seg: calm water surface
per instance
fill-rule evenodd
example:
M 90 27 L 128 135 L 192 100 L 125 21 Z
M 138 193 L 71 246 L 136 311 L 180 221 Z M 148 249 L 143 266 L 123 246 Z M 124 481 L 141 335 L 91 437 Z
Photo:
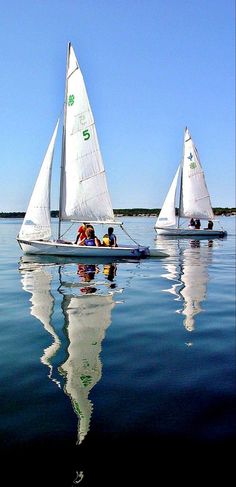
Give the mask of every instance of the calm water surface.
M 12 479 L 7 485 L 17 485 L 21 480 L 24 484 L 63 487 L 78 485 L 93 487 L 107 485 L 166 485 L 156 481 L 163 470 L 167 482 L 175 461 L 175 478 L 181 478 L 188 467 L 195 477 L 207 467 L 217 473 L 224 454 L 229 455 L 236 432 L 235 398 L 235 217 L 225 217 L 220 220 L 229 233 L 226 239 L 202 240 L 155 238 L 154 218 L 128 218 L 126 227 L 137 241 L 161 248 L 170 255 L 164 259 L 147 259 L 140 262 L 100 262 L 24 256 L 15 240 L 22 220 L 4 220 L 0 221 L 1 269 L 0 368 L 1 390 L 1 457 L 9 463 L 5 473 Z M 116 230 L 119 240 L 125 243 L 125 238 Z

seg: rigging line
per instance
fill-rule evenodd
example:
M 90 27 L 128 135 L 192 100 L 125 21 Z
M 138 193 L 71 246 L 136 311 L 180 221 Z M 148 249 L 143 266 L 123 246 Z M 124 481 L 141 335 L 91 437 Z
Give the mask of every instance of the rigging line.
M 208 198 L 210 199 L 209 195 L 205 195 L 201 197 L 196 198 L 198 197 L 195 198 L 195 201 L 198 201 Z
M 127 233 L 126 234 L 136 245 L 140 246 L 140 244 L 134 239 L 133 239 L 125 229 L 122 224 L 121 226 L 120 224 L 121 229 L 125 232 L 123 233 Z
M 224 229 L 221 223 L 219 220 L 215 220 L 216 221 L 218 222 L 221 229 L 224 231 Z M 213 219 L 214 220 L 214 219 Z
M 67 76 L 67 80 L 69 80 L 69 79 L 79 68 L 78 64 L 71 73 Z
M 80 183 L 84 183 L 83 182 L 95 177 L 101 174 L 105 173 L 105 169 L 102 170 L 92 175 L 79 180 Z M 101 194 L 106 193 L 105 190 L 103 193 L 99 193 Z M 91 199 L 94 197 L 89 198 Z
M 63 234 L 61 234 L 60 238 L 64 236 L 70 229 L 74 224 L 76 222 L 72 222 L 72 223 L 68 228 Z

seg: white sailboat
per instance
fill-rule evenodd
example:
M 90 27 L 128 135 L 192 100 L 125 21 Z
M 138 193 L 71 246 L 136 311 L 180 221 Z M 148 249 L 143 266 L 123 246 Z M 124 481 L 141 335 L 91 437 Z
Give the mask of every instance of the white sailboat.
M 221 228 L 217 229 L 203 228 L 198 229 L 194 227 L 186 226 L 186 219 L 189 223 L 190 218 L 215 222 L 209 194 L 206 183 L 198 152 L 193 142 L 188 128 L 186 127 L 184 137 L 184 149 L 183 158 L 178 168 L 156 222 L 155 227 L 157 234 L 162 235 L 202 237 L 223 237 L 228 233 Z M 179 191 L 179 203 L 176 204 L 178 189 Z M 176 216 L 176 206 L 178 211 Z
M 17 239 L 23 252 L 29 254 L 61 255 L 66 256 L 96 257 L 139 258 L 149 256 L 166 257 L 165 253 L 139 244 L 110 247 L 82 246 L 62 239 L 61 222 L 68 222 L 103 223 L 110 226 L 117 224 L 123 229 L 123 223 L 115 220 L 107 184 L 105 171 L 97 136 L 95 124 L 82 74 L 73 47 L 68 43 L 63 133 L 61 156 L 61 165 L 58 238 L 53 241 L 50 217 L 50 200 L 51 172 L 54 149 L 57 134 L 58 122 L 55 129 L 41 168 L 26 214 Z

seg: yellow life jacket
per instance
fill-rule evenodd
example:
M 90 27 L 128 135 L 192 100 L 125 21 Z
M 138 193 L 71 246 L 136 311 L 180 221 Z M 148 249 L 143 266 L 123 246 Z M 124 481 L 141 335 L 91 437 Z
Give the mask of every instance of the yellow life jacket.
M 103 245 L 105 246 L 109 246 L 110 242 L 109 239 L 109 235 L 107 234 L 106 233 L 103 237 Z

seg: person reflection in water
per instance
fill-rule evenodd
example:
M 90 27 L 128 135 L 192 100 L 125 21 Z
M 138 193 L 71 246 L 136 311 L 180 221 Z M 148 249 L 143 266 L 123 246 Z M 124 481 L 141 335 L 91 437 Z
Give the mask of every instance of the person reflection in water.
M 78 268 L 77 273 L 81 278 L 82 281 L 85 282 L 89 282 L 95 279 L 95 274 L 99 273 L 99 267 L 93 264 L 89 265 L 82 264 L 78 264 Z
M 190 246 L 194 248 L 196 247 L 200 247 L 200 240 L 190 240 Z
M 113 281 L 116 275 L 117 267 L 117 265 L 113 263 L 112 264 L 108 264 L 104 265 L 103 270 L 103 272 L 108 281 L 109 281 L 111 282 L 110 287 L 115 289 L 116 285 Z
M 85 287 L 80 289 L 81 293 L 86 294 L 91 294 L 96 293 L 97 289 L 96 287 L 91 286 L 87 286 Z
M 89 265 L 82 264 L 78 264 L 78 268 L 77 273 L 80 277 L 82 282 L 87 283 L 89 283 L 94 280 L 95 276 L 99 271 L 99 267 L 93 264 Z M 88 285 L 85 287 L 80 288 L 80 292 L 84 294 L 91 294 L 97 292 L 97 287 Z

